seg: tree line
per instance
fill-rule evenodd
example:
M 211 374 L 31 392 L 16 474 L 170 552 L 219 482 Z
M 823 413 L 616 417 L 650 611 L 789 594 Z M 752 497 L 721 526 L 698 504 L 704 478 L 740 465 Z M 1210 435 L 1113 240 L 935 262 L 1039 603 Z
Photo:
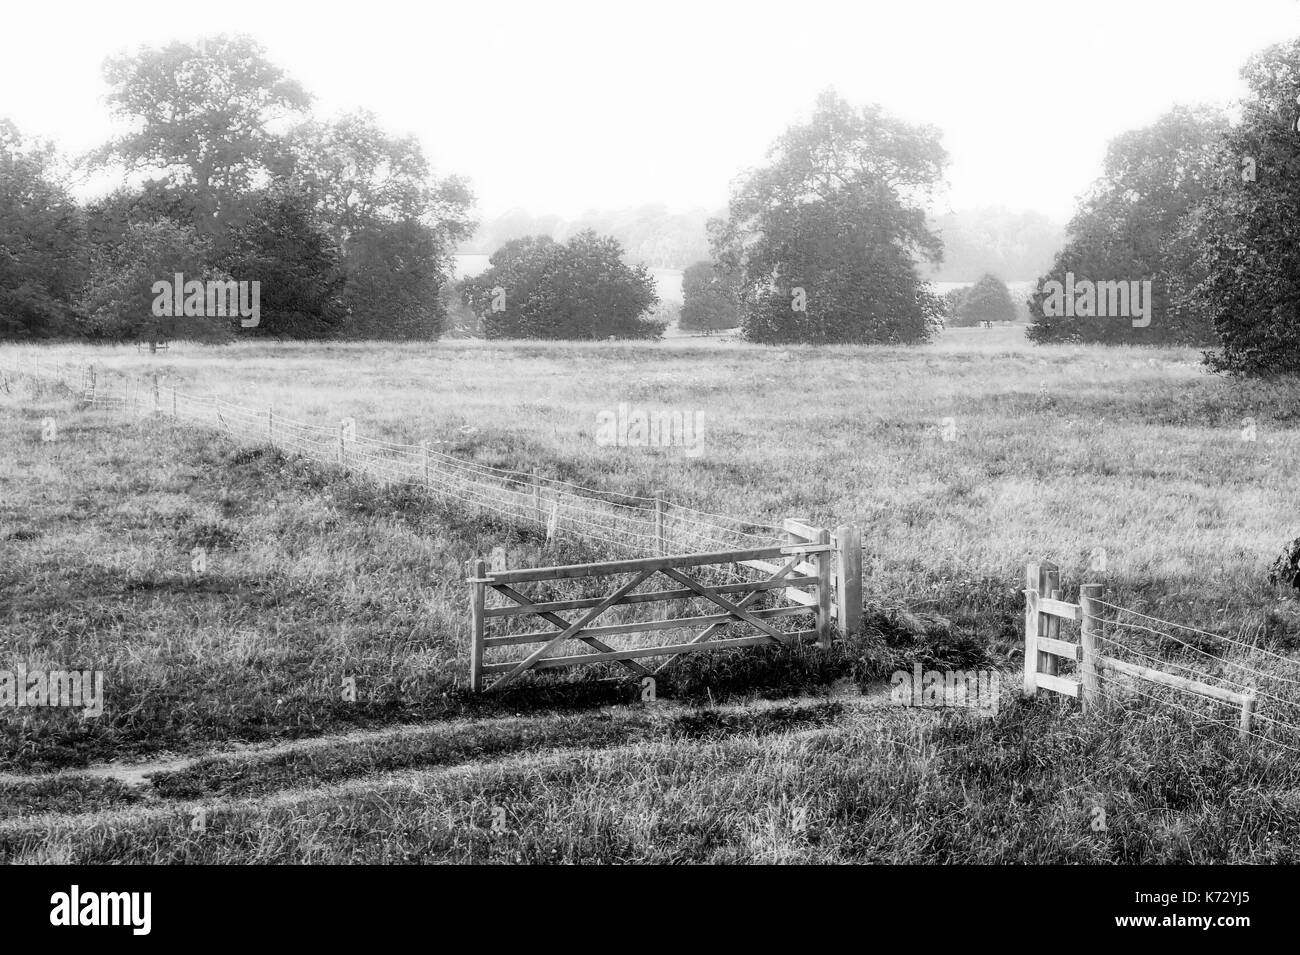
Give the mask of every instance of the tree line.
M 452 273 L 456 244 L 473 231 L 472 195 L 462 178 L 435 176 L 417 141 L 385 132 L 369 112 L 358 111 L 325 122 L 307 114 L 312 98 L 248 37 L 220 37 L 197 44 L 178 43 L 112 58 L 104 65 L 109 107 L 128 132 L 69 164 L 50 145 L 24 137 L 12 122 L 0 120 L 0 339 L 78 338 L 156 342 L 174 337 L 227 340 L 235 333 L 231 319 L 204 314 L 158 315 L 156 283 L 182 275 L 184 283 L 257 282 L 260 286 L 260 322 L 239 334 L 285 338 L 432 338 L 440 333 L 446 310 L 439 293 Z M 70 193 L 72 175 L 118 172 L 124 184 L 99 199 L 79 204 Z
M 230 318 L 157 315 L 151 286 L 174 275 L 205 282 L 261 281 L 261 321 L 246 334 L 290 338 L 437 338 L 449 319 L 488 338 L 657 338 L 665 329 L 664 309 L 645 265 L 631 265 L 618 238 L 582 228 L 561 241 L 542 234 L 511 238 L 493 252 L 486 273 L 453 283 L 454 250 L 475 233 L 472 192 L 460 176 L 436 177 L 415 139 L 389 135 L 364 111 L 325 122 L 307 114 L 311 98 L 247 37 L 220 37 L 197 46 L 180 43 L 110 59 L 105 68 L 110 107 L 129 131 L 80 160 L 79 168 L 119 168 L 130 183 L 91 203 L 76 203 L 52 146 L 24 139 L 12 123 L 0 122 L 0 337 L 154 340 L 175 336 L 227 339 L 236 332 Z M 1249 91 L 1236 123 L 1209 107 L 1178 107 L 1149 127 L 1124 133 L 1110 144 L 1100 178 L 1081 201 L 1056 258 L 1028 302 L 1032 341 L 1201 345 L 1213 369 L 1268 374 L 1300 366 L 1300 41 L 1269 47 L 1242 69 Z M 925 277 L 943 263 L 944 239 L 926 212 L 948 162 L 936 127 L 901 122 L 876 105 L 853 107 L 830 90 L 819 97 L 811 118 L 780 135 L 763 165 L 739 176 L 725 214 L 707 221 L 708 257 L 685 269 L 680 327 L 703 331 L 737 327 L 748 341 L 772 344 L 920 344 L 945 325 L 1007 320 L 1015 313 L 1004 284 L 988 274 L 971 288 L 940 298 Z M 651 208 L 632 223 L 656 218 Z
M 1248 90 L 1235 123 L 1220 111 L 1203 107 L 1178 107 L 1147 128 L 1127 132 L 1109 145 L 1102 176 L 1084 198 L 1068 228 L 1068 239 L 1029 303 L 1032 319 L 1028 337 L 1037 342 L 1169 343 L 1205 346 L 1205 362 L 1213 369 L 1230 373 L 1267 374 L 1300 372 L 1300 110 L 1300 42 L 1274 45 L 1250 58 L 1241 72 Z M 1085 278 L 1092 284 L 1149 281 L 1152 300 L 1148 325 L 1125 316 L 1095 314 L 1100 308 L 1053 309 L 1058 284 Z

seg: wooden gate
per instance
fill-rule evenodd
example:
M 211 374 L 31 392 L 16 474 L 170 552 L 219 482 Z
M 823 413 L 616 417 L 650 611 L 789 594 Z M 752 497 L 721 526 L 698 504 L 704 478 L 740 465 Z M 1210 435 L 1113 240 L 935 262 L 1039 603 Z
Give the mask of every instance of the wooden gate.
M 487 676 L 498 675 L 492 689 L 509 685 L 526 671 L 615 662 L 637 678 L 656 675 L 683 654 L 704 650 L 814 641 L 826 648 L 832 640 L 833 579 L 840 560 L 829 531 L 805 527 L 814 539 L 793 539 L 787 544 L 761 548 L 494 572 L 489 575 L 485 560 L 470 560 L 468 582 L 471 589 L 471 689 L 481 691 Z M 596 620 L 615 607 L 696 599 L 710 603 L 717 613 L 597 625 Z M 534 602 L 515 586 L 549 581 L 624 577 L 606 596 Z M 601 638 L 667 630 L 691 632 L 686 640 L 667 644 L 613 647 Z M 486 635 L 488 621 L 533 615 L 549 625 L 549 629 L 495 636 Z M 757 578 L 724 584 L 706 583 L 685 572 L 722 567 L 750 574 L 756 569 L 763 571 Z M 521 659 L 489 663 L 487 653 L 496 648 L 541 644 Z M 797 615 L 811 618 L 811 624 L 803 629 L 780 631 L 770 622 Z M 669 579 L 673 589 L 638 591 L 639 587 L 658 574 Z M 789 601 L 783 606 L 753 607 L 765 593 Z M 592 652 L 563 654 L 563 644 L 577 640 Z M 668 657 L 653 670 L 637 661 L 657 657 Z M 744 626 L 746 635 L 723 636 L 731 626 Z M 505 598 L 502 606 L 488 606 L 489 593 Z M 565 611 L 582 611 L 574 617 L 561 616 Z M 860 606 L 860 579 L 855 598 Z M 857 541 L 847 534 L 841 543 Z

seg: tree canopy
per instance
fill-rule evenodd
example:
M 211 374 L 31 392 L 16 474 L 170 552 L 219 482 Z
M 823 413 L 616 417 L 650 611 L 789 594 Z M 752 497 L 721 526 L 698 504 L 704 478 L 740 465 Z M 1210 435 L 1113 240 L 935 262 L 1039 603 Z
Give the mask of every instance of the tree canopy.
M 341 252 L 318 218 L 310 198 L 290 187 L 278 187 L 262 192 L 251 205 L 248 220 L 230 235 L 221 263 L 222 270 L 237 280 L 261 282 L 261 320 L 257 327 L 248 331 L 252 336 L 301 339 L 342 337 L 345 331 L 346 309 L 343 297 L 345 278 Z
M 239 317 L 222 318 L 171 314 L 157 315 L 154 306 L 158 294 L 153 287 L 160 281 L 170 282 L 175 274 L 182 274 L 187 282 L 227 281 L 231 277 L 210 265 L 211 257 L 208 241 L 191 227 L 165 220 L 130 225 L 123 242 L 97 251 L 81 304 L 83 330 L 89 338 L 157 342 L 177 338 L 223 341 L 229 338 Z
M 629 266 L 622 258 L 622 248 L 616 240 L 587 230 L 562 243 L 545 236 L 513 240 L 491 256 L 489 269 L 461 286 L 465 303 L 479 318 L 486 338 L 598 339 L 605 338 L 658 338 L 664 330 L 663 324 L 643 318 L 659 301 L 653 279 L 644 266 Z
M 73 306 L 87 267 L 84 215 L 71 198 L 55 167 L 54 149 L 49 144 L 25 141 L 13 123 L 0 119 L 0 338 L 44 338 L 66 333 L 72 328 Z
M 999 277 L 986 273 L 981 279 L 968 289 L 961 290 L 961 295 L 956 304 L 952 319 L 949 323 L 954 326 L 974 326 L 982 322 L 1009 322 L 1015 320 L 1016 312 L 1008 287 Z
M 1205 344 L 1214 341 L 1208 316 L 1196 301 L 1173 295 L 1188 264 L 1189 253 L 1179 238 L 1185 220 L 1203 202 L 1222 162 L 1220 143 L 1228 123 L 1216 109 L 1179 107 L 1147 128 L 1126 132 L 1109 144 L 1102 175 L 1085 197 L 1068 227 L 1069 239 L 1031 299 L 1029 338 L 1034 341 L 1104 342 L 1134 344 L 1159 342 Z M 1135 327 L 1130 316 L 1048 314 L 1046 283 L 1065 281 L 1068 272 L 1078 280 L 1094 282 L 1152 282 L 1151 322 L 1146 327 Z
M 941 179 L 946 157 L 934 128 L 913 126 L 890 117 L 878 105 L 855 109 L 830 91 L 819 98 L 810 122 L 790 128 L 771 149 L 768 164 L 746 177 L 732 194 L 727 221 L 712 226 L 714 257 L 720 269 L 739 275 L 742 326 L 747 339 L 760 342 L 859 342 L 908 343 L 928 340 L 940 318 L 939 300 L 917 274 L 917 258 L 939 260 L 942 243 L 929 227 L 923 203 Z
M 151 287 L 183 265 L 183 281 L 222 276 L 262 287 L 265 321 L 237 327 L 240 334 L 260 336 L 430 339 L 441 334 L 456 246 L 473 232 L 472 195 L 463 178 L 436 176 L 416 139 L 383 131 L 373 115 L 361 110 L 330 121 L 306 119 L 282 133 L 282 127 L 307 109 L 311 98 L 247 36 L 218 36 L 195 44 L 179 42 L 113 57 L 104 65 L 111 111 L 126 131 L 87 156 L 91 169 L 119 168 L 125 181 L 112 192 L 78 207 L 56 175 L 53 148 L 25 142 L 11 123 L 0 123 L 0 336 L 9 338 L 80 334 L 103 338 L 211 336 L 213 330 L 191 320 L 161 322 L 139 305 L 152 299 Z
M 718 274 L 711 261 L 701 261 L 693 264 L 684 270 L 682 279 L 683 301 L 678 327 L 683 330 L 709 332 L 736 327 L 740 321 L 737 303 L 737 284 L 735 276 Z
M 1300 113 L 1300 44 L 1300 40 L 1270 47 L 1249 60 L 1242 73 L 1249 90 L 1240 122 L 1227 133 L 1211 191 L 1184 231 L 1190 251 L 1185 297 L 1206 309 L 1222 349 L 1206 357 L 1213 368 L 1234 373 L 1268 374 L 1300 372 L 1300 190 L 1300 135 L 1297 131 L 1297 117 Z
M 304 89 L 268 60 L 262 47 L 247 36 L 222 36 L 198 45 L 175 41 L 160 49 L 146 49 L 109 59 L 105 66 L 110 110 L 132 128 L 94 154 L 98 162 L 118 161 L 129 169 L 145 169 L 187 189 L 194 197 L 200 214 L 195 224 L 199 231 L 213 236 L 237 220 L 239 207 L 260 174 L 266 174 L 275 163 L 282 143 L 268 128 L 274 119 L 306 109 L 311 99 Z

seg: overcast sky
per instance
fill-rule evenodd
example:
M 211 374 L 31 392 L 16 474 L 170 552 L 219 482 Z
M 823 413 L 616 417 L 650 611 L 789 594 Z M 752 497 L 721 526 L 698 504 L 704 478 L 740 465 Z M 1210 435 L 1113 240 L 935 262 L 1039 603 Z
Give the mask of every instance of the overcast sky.
M 1300 34 L 1300 0 L 1082 0 L 1072 3 L 944 0 L 741 2 L 525 2 L 399 3 L 377 0 L 294 4 L 232 0 L 216 4 L 174 2 L 6 4 L 0 59 L 0 115 L 73 151 L 95 146 L 113 132 L 103 104 L 102 61 L 120 50 L 225 32 L 251 34 L 316 97 L 317 114 L 366 106 L 392 131 L 417 135 L 440 171 L 469 176 L 485 217 L 517 206 L 567 216 L 658 201 L 674 209 L 722 206 L 734 175 L 758 161 L 781 130 L 808 114 L 818 92 L 830 86 L 855 104 L 876 101 L 903 118 L 939 126 L 950 155 L 949 188 L 936 211 L 998 204 L 1068 219 L 1076 195 L 1097 175 L 1107 139 L 1153 120 L 1175 103 L 1228 103 L 1242 93 L 1238 71 L 1250 52 Z

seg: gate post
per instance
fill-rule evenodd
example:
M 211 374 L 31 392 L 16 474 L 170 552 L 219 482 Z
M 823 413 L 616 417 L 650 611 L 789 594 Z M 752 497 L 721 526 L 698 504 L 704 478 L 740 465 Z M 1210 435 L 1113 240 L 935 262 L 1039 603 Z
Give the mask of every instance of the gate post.
M 480 692 L 482 688 L 482 676 L 484 629 L 485 590 L 486 562 L 480 558 L 467 561 L 467 567 L 471 589 L 471 636 L 470 685 L 471 692 Z
M 855 633 L 861 628 L 862 612 L 862 540 L 860 528 L 849 525 L 841 525 L 836 530 L 835 539 L 837 544 L 836 563 L 836 594 L 839 628 L 845 636 Z

